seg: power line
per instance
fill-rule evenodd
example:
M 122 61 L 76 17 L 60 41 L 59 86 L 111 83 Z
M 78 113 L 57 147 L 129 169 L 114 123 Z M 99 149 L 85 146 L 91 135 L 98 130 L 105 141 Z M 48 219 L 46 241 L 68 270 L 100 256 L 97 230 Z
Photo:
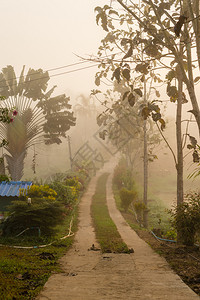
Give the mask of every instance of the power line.
M 89 59 L 85 59 L 77 55 L 77 57 L 82 58 L 80 59 L 84 59 L 84 61 L 78 62 L 71 64 L 66 65 L 58 67 L 45 70 L 44 72 L 49 72 L 61 69 L 66 68 L 77 65 L 84 64 L 88 62 L 90 62 L 93 60 Z M 16 77 L 13 77 L 9 79 L 6 79 L 6 81 L 10 81 L 16 79 L 18 79 L 22 77 L 26 77 L 27 75 L 28 74 Z M 117 52 L 119 53 L 112 54 L 105 56 L 102 57 L 102 59 L 107 58 L 109 56 L 120 54 L 121 54 L 121 52 Z M 29 74 L 29 76 L 32 76 L 36 74 L 40 74 L 39 70 L 38 72 L 34 72 L 34 74 Z M 0 83 L 4 81 L 5 79 L 1 80 L 0 79 Z M 50 75 L 49 77 L 51 77 Z
M 29 80 L 27 83 L 24 84 L 29 84 L 31 82 L 42 79 L 49 78 L 57 76 L 71 73 L 87 69 L 100 65 L 98 64 L 95 64 L 88 66 L 72 70 L 56 74 L 55 74 L 48 76 L 44 76 L 34 79 Z M 0 86 L 0 90 L 2 88 L 5 88 L 9 86 L 7 85 L 3 86 Z M 19 83 L 14 83 L 10 86 L 17 86 L 18 84 Z M 0 82 L 1 83 L 3 80 L 0 81 Z
M 85 61 L 81 61 L 83 62 L 79 62 L 71 64 L 69 64 L 64 66 L 48 69 L 43 72 L 49 72 L 61 69 L 66 68 L 73 66 L 78 65 L 85 63 Z M 22 77 L 26 77 L 27 75 L 28 74 L 16 77 L 13 77 L 9 79 L 6 80 L 8 81 L 12 81 L 10 80 L 18 79 Z M 36 74 L 40 74 L 39 70 L 38 72 L 36 72 L 33 74 L 29 74 L 29 76 L 32 76 Z M 5 80 L 0 80 L 0 82 L 4 81 Z

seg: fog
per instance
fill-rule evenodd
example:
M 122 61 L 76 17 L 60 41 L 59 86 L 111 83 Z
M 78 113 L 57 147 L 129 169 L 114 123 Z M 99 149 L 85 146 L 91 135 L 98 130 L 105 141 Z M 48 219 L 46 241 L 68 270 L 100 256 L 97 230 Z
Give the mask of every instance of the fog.
M 78 56 L 85 57 L 96 53 L 101 40 L 104 36 L 104 32 L 96 23 L 94 8 L 105 4 L 106 0 L 84 0 L 84 6 L 82 0 L 50 0 L 37 0 L 33 1 L 21 0 L 1 0 L 1 21 L 3 25 L 1 32 L 2 41 L 1 52 L 1 68 L 12 64 L 18 77 L 23 65 L 26 65 L 26 73 L 29 68 L 48 70 L 50 75 L 49 88 L 57 84 L 56 95 L 64 93 L 71 98 L 71 104 L 77 118 L 76 126 L 70 129 L 67 134 L 70 138 L 70 143 L 73 157 L 83 144 L 88 141 L 92 148 L 103 154 L 106 160 L 114 155 L 108 151 L 108 146 L 96 139 L 97 128 L 96 117 L 103 108 L 90 97 L 91 90 L 95 88 L 94 79 L 97 68 L 94 63 L 82 61 Z M 34 148 L 30 148 L 26 159 L 23 179 L 41 178 L 45 180 L 54 173 L 64 172 L 70 168 L 69 147 L 67 138 L 63 138 L 63 144 L 46 146 L 38 143 Z M 162 141 L 157 150 L 158 159 L 149 165 L 149 181 L 150 187 L 158 196 L 162 196 L 168 204 L 175 197 L 176 183 L 176 171 L 172 156 Z M 175 103 L 167 102 L 165 114 L 169 119 L 165 133 L 173 148 L 176 152 L 175 138 Z M 195 182 L 186 178 L 194 168 L 191 161 L 191 156 L 188 156 L 185 165 L 186 188 L 195 187 Z M 85 107 L 81 112 L 82 100 L 84 96 L 89 102 L 89 110 Z M 184 107 L 184 118 L 189 118 L 187 111 L 192 108 L 187 103 Z M 36 156 L 36 174 L 32 169 L 32 161 L 34 152 Z M 158 190 L 156 178 L 164 178 Z M 196 127 L 191 127 L 191 135 L 197 136 Z M 164 86 L 161 90 L 161 98 L 166 100 Z M 162 191 L 167 186 L 169 195 L 163 196 Z

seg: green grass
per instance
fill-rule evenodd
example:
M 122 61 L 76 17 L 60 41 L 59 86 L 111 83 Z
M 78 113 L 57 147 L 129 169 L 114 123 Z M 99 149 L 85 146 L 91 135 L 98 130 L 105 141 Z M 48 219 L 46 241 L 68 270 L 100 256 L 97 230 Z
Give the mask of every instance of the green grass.
M 148 215 L 148 228 L 152 230 L 154 228 L 158 228 L 162 230 L 165 233 L 170 230 L 171 226 L 170 225 L 170 216 L 167 211 L 167 209 L 163 202 L 158 197 L 154 197 L 152 196 L 150 201 L 148 203 L 149 212 Z M 113 191 L 116 203 L 116 205 L 118 209 L 123 215 L 130 227 L 135 230 L 146 230 L 137 223 L 134 211 L 130 208 L 128 210 L 126 214 L 121 206 L 121 202 L 119 194 L 119 190 L 117 188 L 115 184 L 113 184 Z
M 103 253 L 109 252 L 122 253 L 129 253 L 130 251 L 127 246 L 123 241 L 118 231 L 117 230 L 116 226 L 110 217 L 108 209 L 106 203 L 106 184 L 108 175 L 106 173 L 99 177 L 97 184 L 95 193 L 93 197 L 91 208 L 92 217 L 97 239 L 100 245 L 101 249 Z
M 63 225 L 59 225 L 57 237 L 56 235 L 53 240 L 57 239 L 56 243 L 44 248 L 28 249 L 17 249 L 6 246 L 0 247 L 0 298 L 8 300 L 13 299 L 34 299 L 40 291 L 52 272 L 61 272 L 58 262 L 58 259 L 66 253 L 73 241 L 73 237 L 70 237 L 63 240 L 59 240 L 60 236 L 65 236 L 68 232 L 69 224 L 71 220 L 71 216 L 67 216 Z M 6 238 L 8 239 L 0 237 L 0 243 L 6 244 L 11 246 L 14 245 L 19 245 L 34 246 L 51 242 L 54 238 L 48 239 L 43 237 L 39 238 L 35 237 L 35 238 L 19 236 L 21 237 Z M 77 206 L 74 212 L 74 220 L 72 228 L 73 233 L 77 230 Z

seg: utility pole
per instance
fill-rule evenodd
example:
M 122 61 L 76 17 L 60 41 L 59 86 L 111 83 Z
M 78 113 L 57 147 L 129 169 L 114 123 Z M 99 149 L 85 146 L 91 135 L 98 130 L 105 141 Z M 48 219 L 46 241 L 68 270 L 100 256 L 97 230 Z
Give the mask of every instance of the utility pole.
M 67 138 L 68 138 L 68 144 L 69 154 L 70 164 L 70 168 L 72 171 L 73 163 L 72 155 L 71 148 L 71 142 L 69 134 Z

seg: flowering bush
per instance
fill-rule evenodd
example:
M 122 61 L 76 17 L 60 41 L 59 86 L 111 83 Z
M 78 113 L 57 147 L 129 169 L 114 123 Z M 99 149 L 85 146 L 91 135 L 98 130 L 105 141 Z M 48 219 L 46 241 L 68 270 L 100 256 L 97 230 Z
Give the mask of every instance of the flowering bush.
M 21 189 L 20 192 L 20 197 L 31 198 L 37 198 L 50 199 L 55 200 L 57 195 L 56 191 L 50 188 L 49 185 L 39 185 L 41 186 L 36 185 L 32 185 L 32 186 L 28 188 L 27 192 L 27 196 L 24 189 Z
M 69 208 L 70 209 L 74 202 L 77 200 L 78 192 L 76 188 L 77 187 L 71 186 L 67 186 L 66 184 L 56 181 L 58 182 L 54 182 L 51 184 L 50 185 L 51 188 L 56 191 L 57 195 L 56 200 L 65 205 L 65 207 Z
M 15 235 L 28 228 L 40 228 L 41 234 L 50 235 L 54 234 L 55 230 L 55 227 L 63 221 L 64 206 L 56 200 L 57 193 L 47 185 L 43 185 L 39 186 L 33 185 L 28 189 L 27 196 L 22 188 L 20 192 L 19 201 L 13 201 L 11 206 L 9 206 L 9 216 L 3 223 L 2 227 L 3 235 Z M 38 234 L 38 231 L 30 230 L 27 234 Z M 29 198 L 31 198 L 31 202 L 26 201 Z

